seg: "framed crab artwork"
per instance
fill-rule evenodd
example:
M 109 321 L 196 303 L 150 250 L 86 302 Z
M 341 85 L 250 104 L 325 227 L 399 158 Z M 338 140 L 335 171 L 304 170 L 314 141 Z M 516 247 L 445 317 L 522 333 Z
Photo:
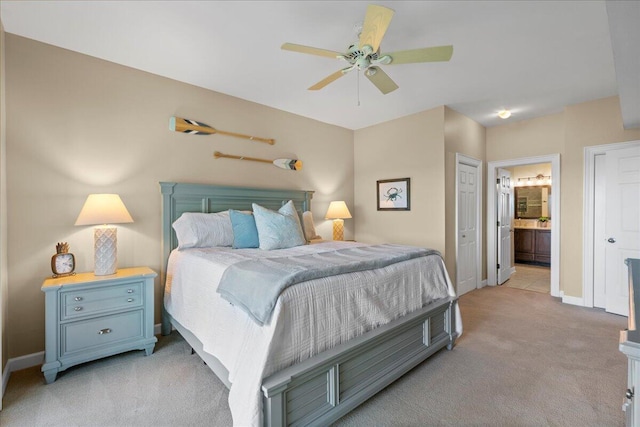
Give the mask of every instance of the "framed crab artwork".
M 377 180 L 377 210 L 381 211 L 390 210 L 410 210 L 410 178 L 401 178 L 397 179 Z

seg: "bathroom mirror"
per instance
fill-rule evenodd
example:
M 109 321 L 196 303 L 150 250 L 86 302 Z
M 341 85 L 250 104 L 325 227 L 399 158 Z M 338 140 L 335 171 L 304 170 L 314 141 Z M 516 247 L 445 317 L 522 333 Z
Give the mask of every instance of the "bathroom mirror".
M 550 218 L 551 206 L 551 187 L 547 185 L 541 186 L 515 187 L 515 208 L 514 210 L 515 218 L 530 219 L 537 219 L 543 216 Z

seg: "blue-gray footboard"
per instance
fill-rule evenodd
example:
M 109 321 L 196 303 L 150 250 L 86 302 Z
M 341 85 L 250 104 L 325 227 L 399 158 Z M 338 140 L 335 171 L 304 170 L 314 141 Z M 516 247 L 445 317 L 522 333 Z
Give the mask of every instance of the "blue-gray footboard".
M 419 310 L 296 365 L 274 374 L 263 381 L 263 407 L 265 426 L 326 426 L 343 416 L 436 352 L 444 347 L 451 349 L 457 337 L 455 322 L 455 307 L 458 299 L 452 297 L 436 301 Z

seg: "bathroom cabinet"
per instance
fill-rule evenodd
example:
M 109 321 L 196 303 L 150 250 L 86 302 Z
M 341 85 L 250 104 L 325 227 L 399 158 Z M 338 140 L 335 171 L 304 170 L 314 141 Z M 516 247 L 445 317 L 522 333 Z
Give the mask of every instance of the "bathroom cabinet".
M 515 262 L 535 264 L 539 265 L 550 266 L 551 260 L 551 230 L 541 229 L 536 229 L 516 228 L 514 234 Z

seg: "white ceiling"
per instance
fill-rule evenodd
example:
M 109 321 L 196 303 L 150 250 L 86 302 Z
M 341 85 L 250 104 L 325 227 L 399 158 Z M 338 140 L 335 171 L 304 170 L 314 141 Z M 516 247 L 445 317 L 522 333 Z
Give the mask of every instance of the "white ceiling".
M 395 9 L 395 14 L 381 45 L 382 52 L 452 44 L 455 50 L 451 62 L 392 65 L 382 67 L 401 88 L 384 96 L 363 76 L 354 71 L 317 92 L 306 90 L 311 85 L 344 66 L 339 60 L 280 50 L 281 43 L 288 42 L 343 52 L 357 37 L 354 27 L 363 20 L 368 1 L 4 1 L 0 4 L 0 16 L 6 32 L 26 37 L 350 129 L 357 129 L 445 104 L 487 127 L 505 123 L 494 114 L 502 108 L 510 108 L 514 115 L 506 121 L 522 120 L 562 111 L 564 106 L 619 94 L 606 5 L 605 1 L 384 1 L 375 3 Z M 631 51 L 640 52 L 639 40 L 631 43 Z

